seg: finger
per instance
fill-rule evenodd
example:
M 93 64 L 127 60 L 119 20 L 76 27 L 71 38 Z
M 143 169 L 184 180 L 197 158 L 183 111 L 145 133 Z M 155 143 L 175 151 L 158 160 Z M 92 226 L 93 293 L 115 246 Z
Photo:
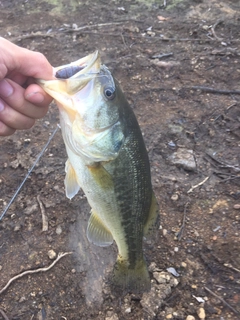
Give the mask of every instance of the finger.
M 12 72 L 10 72 L 7 76 L 8 79 L 10 79 L 18 84 L 22 86 L 26 84 L 26 83 L 29 78 L 29 77 L 26 76 L 18 72 L 14 71 Z
M 7 126 L 7 125 L 0 121 L 0 136 L 9 136 L 13 134 L 16 130 L 14 130 L 14 129 Z
M 16 46 L 16 45 L 1 37 L 0 38 L 0 46 L 6 49 L 1 53 L 0 60 L 5 68 L 0 69 L 0 78 L 4 78 L 6 75 L 14 70 L 16 70 L 21 74 L 32 77 L 46 79 L 44 80 L 52 79 L 53 75 L 53 69 L 52 67 L 44 55 L 38 52 L 34 52 L 30 50 Z
M 33 104 L 34 104 L 40 107 L 45 107 L 49 105 L 52 101 L 53 100 L 52 97 L 47 94 L 39 85 L 35 84 L 32 84 L 28 86 L 29 87 L 25 90 L 25 94 L 24 95 L 26 100 L 27 100 Z
M 46 105 L 44 100 L 46 96 L 46 95 L 41 92 L 43 91 L 40 91 L 38 97 L 37 96 L 39 106 L 36 105 L 32 103 L 25 99 L 24 95 L 25 93 L 25 89 L 24 89 L 20 86 L 9 79 L 5 79 L 0 81 L 0 96 L 5 102 L 5 103 L 19 113 L 26 116 L 31 118 L 36 119 L 43 117 L 46 113 L 48 108 L 48 104 Z
M 35 119 L 26 116 L 12 108 L 2 100 L 0 98 L 0 122 L 4 123 L 7 126 L 15 130 L 18 129 L 18 130 L 25 129 L 29 129 L 34 125 L 35 121 Z

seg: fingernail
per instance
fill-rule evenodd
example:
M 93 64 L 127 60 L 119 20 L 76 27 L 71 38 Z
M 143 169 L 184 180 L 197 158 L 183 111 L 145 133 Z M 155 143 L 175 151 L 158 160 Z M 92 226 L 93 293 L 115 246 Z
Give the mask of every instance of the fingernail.
M 9 97 L 13 92 L 13 88 L 7 81 L 3 79 L 3 80 L 0 81 L 0 95 L 5 98 Z
M 4 109 L 4 104 L 0 99 L 0 111 L 1 113 Z
M 44 98 L 43 94 L 38 92 L 35 92 L 31 93 L 26 96 L 27 100 L 28 100 L 33 103 L 38 103 L 36 104 L 43 102 Z

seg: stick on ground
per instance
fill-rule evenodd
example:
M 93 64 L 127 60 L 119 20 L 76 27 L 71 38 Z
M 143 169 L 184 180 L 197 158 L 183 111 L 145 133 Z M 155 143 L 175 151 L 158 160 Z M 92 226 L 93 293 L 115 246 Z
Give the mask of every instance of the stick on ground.
M 58 257 L 52 262 L 52 264 L 47 267 L 43 268 L 41 268 L 33 270 L 28 270 L 21 273 L 17 275 L 10 279 L 6 285 L 0 290 L 0 294 L 1 294 L 9 287 L 12 282 L 26 275 L 42 272 L 45 272 L 49 270 L 62 258 L 67 255 L 72 254 L 72 252 L 66 252 L 64 253 L 59 253 Z
M 208 288 L 206 287 L 204 287 L 206 291 L 207 291 L 211 294 L 218 299 L 231 310 L 236 314 L 239 315 L 240 313 L 236 310 L 230 305 L 222 298 L 220 297 Z
M 43 204 L 40 198 L 40 195 L 38 195 L 37 198 L 37 200 L 39 204 L 42 216 L 42 230 L 43 232 L 48 231 L 48 218 L 45 212 L 45 209 Z

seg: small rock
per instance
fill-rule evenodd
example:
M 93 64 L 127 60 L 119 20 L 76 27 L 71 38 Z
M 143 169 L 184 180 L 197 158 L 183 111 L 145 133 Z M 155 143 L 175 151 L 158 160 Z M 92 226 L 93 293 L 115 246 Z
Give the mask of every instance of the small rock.
M 126 313 L 131 313 L 131 307 L 130 307 L 126 309 L 125 312 Z
M 62 229 L 60 225 L 58 225 L 56 229 L 56 234 L 60 235 L 62 233 Z
M 19 303 L 21 303 L 27 300 L 25 296 L 23 296 L 19 299 Z
M 27 206 L 24 210 L 24 214 L 29 215 L 33 213 L 38 211 L 39 209 L 38 204 L 36 203 L 30 206 Z
M 179 149 L 170 156 L 169 159 L 172 163 L 188 171 L 195 171 L 196 169 L 196 163 L 194 157 L 193 150 L 189 150 L 184 148 L 180 148 L 182 149 Z
M 172 314 L 168 314 L 166 317 L 166 319 L 172 319 L 173 317 L 173 315 Z
M 18 224 L 14 227 L 14 231 L 19 231 L 21 228 L 20 224 Z
M 163 231 L 163 236 L 166 236 L 168 232 L 167 229 L 163 229 L 162 233 Z
M 176 287 L 179 283 L 179 281 L 175 278 L 172 277 L 169 283 L 171 287 Z
M 160 284 L 166 283 L 170 281 L 170 277 L 167 273 L 163 272 L 153 272 L 153 276 L 157 281 Z
M 110 317 L 106 317 L 105 320 L 119 320 L 118 315 L 116 314 L 112 314 Z
M 151 262 L 151 263 L 148 268 L 149 272 L 151 272 L 155 271 L 156 267 L 156 263 L 155 262 Z
M 51 249 L 51 250 L 48 251 L 48 255 L 49 259 L 53 260 L 54 259 L 55 259 L 57 255 L 55 251 Z
M 142 298 L 140 302 L 141 306 L 148 312 L 151 317 L 155 317 L 164 300 L 171 294 L 171 286 L 168 284 L 159 284 L 161 285 L 152 284 L 151 290 L 148 292 L 144 292 Z
M 186 268 L 187 266 L 188 265 L 184 262 L 182 262 L 181 265 L 181 267 Z
M 235 204 L 233 207 L 234 209 L 239 210 L 240 208 L 240 204 Z
M 195 320 L 195 317 L 191 315 L 188 315 L 186 319 L 187 320 Z
M 205 309 L 201 307 L 197 310 L 197 312 L 199 319 L 204 320 L 206 316 L 205 313 Z
M 179 197 L 178 194 L 174 194 L 171 196 L 171 200 L 176 201 L 177 201 Z

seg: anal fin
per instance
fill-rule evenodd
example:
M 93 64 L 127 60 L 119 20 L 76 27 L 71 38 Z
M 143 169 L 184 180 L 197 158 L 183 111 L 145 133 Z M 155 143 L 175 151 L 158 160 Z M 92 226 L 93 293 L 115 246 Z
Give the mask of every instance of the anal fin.
M 65 166 L 65 170 L 66 174 L 64 182 L 66 195 L 69 199 L 72 199 L 78 192 L 80 188 L 79 184 L 78 184 L 76 175 L 75 171 L 70 162 L 69 159 L 66 162 Z
M 111 233 L 106 227 L 98 216 L 93 211 L 88 222 L 87 233 L 87 237 L 89 241 L 98 246 L 104 247 L 107 246 L 111 245 L 113 242 L 113 238 Z

